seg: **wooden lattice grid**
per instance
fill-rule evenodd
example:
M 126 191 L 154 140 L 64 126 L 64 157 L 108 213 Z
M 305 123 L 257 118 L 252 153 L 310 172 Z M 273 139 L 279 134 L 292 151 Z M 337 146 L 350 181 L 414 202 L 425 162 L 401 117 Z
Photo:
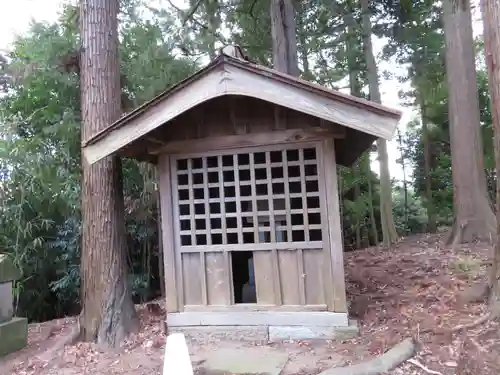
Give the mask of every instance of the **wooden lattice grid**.
M 256 150 L 225 154 L 198 155 L 174 159 L 174 201 L 177 206 L 179 246 L 183 248 L 196 246 L 235 245 L 286 243 L 290 244 L 310 242 L 321 243 L 323 226 L 321 218 L 317 150 L 314 146 L 272 150 Z

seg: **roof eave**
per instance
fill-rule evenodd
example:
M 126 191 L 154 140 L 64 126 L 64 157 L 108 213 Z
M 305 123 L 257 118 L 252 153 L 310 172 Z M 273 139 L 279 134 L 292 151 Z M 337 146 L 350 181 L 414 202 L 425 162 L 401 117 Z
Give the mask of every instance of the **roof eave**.
M 400 111 L 394 110 L 369 101 L 326 89 L 314 84 L 241 60 L 221 55 L 206 67 L 175 86 L 134 110 L 86 141 L 82 142 L 84 155 L 95 153 L 88 161 L 92 163 L 124 147 L 139 138 L 199 104 L 208 100 L 225 95 L 239 95 L 257 98 L 342 125 L 364 133 L 390 140 L 402 115 Z M 107 138 L 110 147 L 102 150 L 97 150 L 96 143 L 100 143 Z M 116 132 L 122 128 L 127 129 L 123 138 Z M 179 95 L 180 90 L 185 90 L 184 95 Z

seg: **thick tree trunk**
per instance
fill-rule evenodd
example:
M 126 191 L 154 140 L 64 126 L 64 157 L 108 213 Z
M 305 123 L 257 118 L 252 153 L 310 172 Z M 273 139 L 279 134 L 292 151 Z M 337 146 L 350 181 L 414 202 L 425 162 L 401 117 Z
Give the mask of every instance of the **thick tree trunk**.
M 491 99 L 491 108 L 495 142 L 494 144 L 497 179 L 500 174 L 500 0 L 481 0 L 481 8 L 483 16 L 485 61 L 487 65 L 489 80 L 489 87 Z M 491 291 L 490 300 L 497 310 L 500 303 L 500 184 L 497 183 L 496 213 L 497 225 L 497 236 L 494 250 L 492 267 L 490 279 Z
M 294 9 L 291 0 L 271 0 L 270 5 L 271 22 L 273 45 L 273 68 L 281 72 L 295 76 L 299 76 L 297 49 L 296 22 Z
M 354 7 L 351 0 L 349 1 L 347 11 L 345 16 L 345 20 L 347 36 L 347 50 L 349 78 L 350 94 L 354 96 L 361 97 L 361 87 L 359 73 L 359 66 L 357 57 L 359 42 L 356 31 L 355 21 L 353 16 L 354 12 Z M 361 155 L 358 161 L 356 170 L 367 179 L 369 212 L 369 217 L 371 232 L 375 244 L 378 244 L 378 233 L 373 206 L 373 199 L 371 177 L 370 156 L 368 150 L 365 153 Z M 366 229 L 367 235 L 367 242 L 366 247 L 370 246 L 370 231 Z
M 406 173 L 405 162 L 403 147 L 403 142 L 401 133 L 398 127 L 397 131 L 398 141 L 401 155 L 400 157 L 401 161 L 401 165 L 403 173 L 403 179 L 404 201 L 404 209 L 405 231 L 405 235 L 408 235 L 410 229 L 408 225 L 408 217 L 409 213 L 408 200 L 408 185 Z
M 370 222 L 371 232 L 375 245 L 379 244 L 379 234 L 376 222 L 375 215 L 373 200 L 373 188 L 372 184 L 370 160 L 370 154 L 367 150 L 361 157 L 361 169 L 368 178 L 367 182 L 368 184 L 368 197 L 370 218 Z
M 425 111 L 425 103 L 421 100 L 421 111 L 422 131 L 424 154 L 424 169 L 425 191 L 426 202 L 427 222 L 427 231 L 431 233 L 436 232 L 437 228 L 436 219 L 434 213 L 432 190 L 431 169 L 431 149 L 428 125 L 428 123 Z
M 349 86 L 351 95 L 360 97 L 361 91 L 361 87 L 359 81 L 359 73 L 356 58 L 356 47 L 357 40 L 354 28 L 354 21 L 352 13 L 352 7 L 349 5 L 345 19 L 347 40 L 346 47 L 349 76 Z M 356 214 L 356 229 L 355 227 L 356 248 L 360 250 L 362 241 L 361 228 L 364 217 L 361 218 L 358 211 Z M 361 167 L 361 159 L 357 159 L 359 160 L 351 167 L 355 178 L 361 178 L 363 171 Z M 358 202 L 361 195 L 360 185 L 358 182 L 354 187 L 354 200 Z
M 392 191 L 387 150 L 387 142 L 383 139 L 377 139 L 378 156 L 380 167 L 380 210 L 383 240 L 384 244 L 389 245 L 397 241 L 398 237 L 394 221 L 392 209 Z M 369 0 L 361 0 L 363 36 L 363 41 L 369 86 L 370 100 L 381 103 L 381 97 L 379 89 L 378 73 L 371 40 L 372 28 L 370 18 Z
M 307 20 L 305 15 L 308 9 L 308 6 L 302 3 L 298 4 L 298 9 L 295 13 L 296 15 L 297 33 L 298 47 L 297 45 L 298 53 L 298 57 L 300 60 L 302 66 L 303 76 L 304 79 L 311 79 L 313 76 L 310 70 L 310 65 L 308 60 L 309 54 L 309 48 L 307 40 L 308 33 L 307 28 Z
M 496 221 L 487 192 L 483 158 L 483 149 L 480 128 L 479 106 L 476 82 L 475 59 L 470 5 L 469 0 L 443 0 L 443 15 L 446 49 L 446 69 L 449 97 L 449 109 L 450 137 L 452 160 L 452 171 L 454 191 L 454 200 L 455 222 L 448 241 L 453 244 L 471 241 L 478 238 L 490 240 L 496 234 Z
M 136 328 L 137 319 L 127 280 L 126 243 L 124 217 L 124 208 L 120 159 L 116 157 L 109 157 L 90 166 L 83 160 L 83 185 L 82 189 L 83 229 L 82 260 L 81 266 L 82 310 L 80 320 L 81 338 L 86 341 L 91 341 L 115 347 L 132 330 Z M 119 118 L 121 113 L 120 102 L 120 84 L 118 50 L 118 35 L 117 26 L 118 0 L 81 0 L 81 36 L 82 42 L 81 79 L 82 137 L 84 141 Z

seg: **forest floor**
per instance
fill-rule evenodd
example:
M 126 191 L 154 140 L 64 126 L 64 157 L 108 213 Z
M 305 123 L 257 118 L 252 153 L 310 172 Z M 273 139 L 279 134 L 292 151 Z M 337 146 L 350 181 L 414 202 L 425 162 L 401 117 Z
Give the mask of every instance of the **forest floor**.
M 360 336 L 344 342 L 286 342 L 275 344 L 264 344 L 288 351 L 290 358 L 283 372 L 283 375 L 316 374 L 329 367 L 347 365 L 379 355 L 407 337 L 413 337 L 420 342 L 418 353 L 411 362 L 406 362 L 391 372 L 392 375 L 431 374 L 483 375 L 500 373 L 500 323 L 492 320 L 462 332 L 450 333 L 449 328 L 472 322 L 486 311 L 484 303 L 467 300 L 469 287 L 484 283 L 489 265 L 490 244 L 480 243 L 454 248 L 445 247 L 440 235 L 418 235 L 403 239 L 391 248 L 371 248 L 347 253 L 345 257 L 347 276 L 348 297 L 351 302 L 351 312 L 360 324 Z M 65 346 L 61 344 L 75 326 L 76 318 L 70 318 L 30 325 L 28 347 L 0 360 L 0 374 L 29 375 L 121 374 L 126 375 L 161 374 L 165 337 L 160 326 L 162 317 L 153 313 L 145 306 L 138 306 L 142 324 L 141 332 L 132 335 L 119 351 L 105 351 L 92 344 L 80 343 Z M 257 345 L 244 341 L 219 341 L 208 338 L 202 342 L 192 340 L 188 342 L 194 363 L 200 363 L 207 353 L 223 347 L 240 347 L 243 353 L 246 347 Z

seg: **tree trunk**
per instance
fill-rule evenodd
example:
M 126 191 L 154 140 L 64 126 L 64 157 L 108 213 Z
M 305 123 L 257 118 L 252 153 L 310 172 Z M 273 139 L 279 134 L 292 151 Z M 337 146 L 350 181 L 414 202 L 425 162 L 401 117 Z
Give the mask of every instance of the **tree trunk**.
M 404 203 L 404 210 L 405 236 L 410 232 L 410 230 L 408 223 L 409 212 L 408 201 L 408 184 L 406 174 L 405 161 L 403 147 L 403 142 L 401 133 L 398 127 L 397 132 L 398 140 L 400 152 L 401 165 L 403 173 L 403 181 Z
M 450 137 L 452 160 L 452 174 L 454 190 L 454 209 L 455 221 L 449 237 L 448 242 L 453 244 L 480 239 L 490 240 L 496 234 L 496 221 L 487 192 L 483 156 L 483 149 L 480 128 L 479 106 L 476 82 L 475 59 L 470 5 L 469 0 L 443 0 L 443 15 L 446 50 L 446 69 L 449 97 L 449 107 Z
M 347 54 L 349 77 L 350 94 L 354 96 L 361 97 L 360 71 L 357 57 L 358 49 L 358 39 L 355 26 L 355 21 L 353 16 L 354 12 L 354 7 L 351 0 L 349 1 L 347 10 L 344 21 L 347 27 L 346 29 L 347 35 Z M 357 169 L 361 175 L 367 179 L 368 193 L 368 206 L 370 224 L 372 234 L 375 244 L 378 244 L 378 232 L 376 224 L 373 206 L 373 200 L 371 174 L 370 159 L 369 151 L 367 151 L 360 156 L 357 165 Z M 367 229 L 367 247 L 370 246 L 370 231 Z
M 361 157 L 361 168 L 363 172 L 367 177 L 368 189 L 368 196 L 371 233 L 376 246 L 379 242 L 379 234 L 376 222 L 375 215 L 373 200 L 373 191 L 371 171 L 370 160 L 370 151 L 366 151 Z
M 126 335 L 137 327 L 137 318 L 127 280 L 126 243 L 121 167 L 121 163 L 118 157 L 110 156 L 90 166 L 83 159 L 83 182 L 82 193 L 83 235 L 81 268 L 82 310 L 80 320 L 81 338 L 86 341 L 95 341 L 100 344 L 116 347 Z M 82 42 L 81 79 L 82 136 L 85 141 L 120 117 L 120 87 L 117 20 L 118 0 L 81 0 L 81 38 Z
M 296 26 L 295 13 L 291 0 L 271 0 L 270 5 L 271 22 L 273 45 L 273 68 L 281 72 L 296 76 L 300 74 L 298 67 L 297 45 Z
M 391 185 L 386 141 L 382 138 L 377 140 L 378 157 L 380 166 L 380 210 L 383 240 L 384 244 L 389 245 L 397 241 L 398 237 L 394 221 L 392 209 L 392 189 Z M 361 0 L 363 39 L 364 50 L 367 68 L 367 72 L 369 85 L 370 100 L 381 104 L 381 99 L 379 87 L 377 68 L 374 56 L 372 43 L 371 40 L 372 30 L 370 18 L 369 0 Z
M 481 0 L 481 8 L 483 16 L 485 61 L 487 65 L 489 81 L 489 87 L 491 99 L 491 106 L 494 134 L 494 145 L 496 169 L 496 175 L 500 177 L 500 0 Z M 496 213 L 497 225 L 497 236 L 494 251 L 490 282 L 491 287 L 490 302 L 496 306 L 500 305 L 500 201 L 500 184 L 497 183 Z
M 300 7 L 296 12 L 297 35 L 298 45 L 297 47 L 298 51 L 298 56 L 302 65 L 303 78 L 308 80 L 314 77 L 310 70 L 310 65 L 308 60 L 309 56 L 309 47 L 307 42 L 308 38 L 307 24 L 307 20 L 305 15 L 308 9 L 309 8 L 305 5 L 301 3 L 297 5 Z
M 425 102 L 421 100 L 421 111 L 422 131 L 424 154 L 424 169 L 425 191 L 426 201 L 427 223 L 427 231 L 431 233 L 436 232 L 437 228 L 436 219 L 434 213 L 432 190 L 431 169 L 431 149 L 428 125 L 426 114 L 426 109 Z

